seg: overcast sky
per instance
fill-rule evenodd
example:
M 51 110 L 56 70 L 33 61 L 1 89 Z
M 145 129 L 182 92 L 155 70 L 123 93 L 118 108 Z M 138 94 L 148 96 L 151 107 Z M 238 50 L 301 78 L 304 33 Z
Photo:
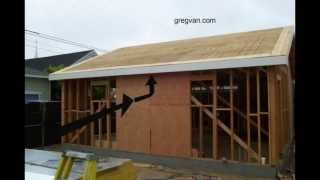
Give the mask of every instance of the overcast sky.
M 283 26 L 291 25 L 295 25 L 295 0 L 200 0 L 134 0 L 136 1 L 128 0 L 25 0 L 25 28 L 31 30 L 84 44 L 93 46 L 110 51 L 122 47 L 134 45 L 190 38 L 245 31 Z M 38 56 L 46 56 L 83 50 L 85 50 L 80 48 L 38 38 Z M 173 20 L 177 18 L 215 18 L 217 23 L 205 24 L 175 24 Z M 26 35 L 26 58 L 33 58 L 35 55 L 35 36 Z

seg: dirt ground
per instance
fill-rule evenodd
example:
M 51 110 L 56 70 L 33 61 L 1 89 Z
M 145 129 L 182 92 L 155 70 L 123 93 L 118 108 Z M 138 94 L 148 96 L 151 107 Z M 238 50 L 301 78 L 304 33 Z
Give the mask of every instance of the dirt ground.
M 188 170 L 172 169 L 160 166 L 155 166 L 147 164 L 141 164 L 135 163 L 134 165 L 136 169 L 137 180 L 272 180 L 270 179 L 257 178 L 251 177 L 247 177 L 232 175 L 218 174 L 210 173 L 210 174 L 202 172 L 193 172 Z

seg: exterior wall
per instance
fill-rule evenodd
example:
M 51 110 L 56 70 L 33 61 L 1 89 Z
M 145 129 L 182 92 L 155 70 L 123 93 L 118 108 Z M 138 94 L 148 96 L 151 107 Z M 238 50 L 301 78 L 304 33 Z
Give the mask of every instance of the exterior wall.
M 132 104 L 124 116 L 120 119 L 120 113 L 117 114 L 119 120 L 117 122 L 117 149 L 122 150 L 126 150 L 134 152 L 139 152 L 163 155 L 184 156 L 190 156 L 191 146 L 191 136 L 190 131 L 191 127 L 190 114 L 190 78 L 189 73 L 171 73 L 167 74 L 158 74 L 153 76 L 157 83 L 155 86 L 155 92 L 153 96 L 142 101 Z M 122 94 L 124 93 L 133 98 L 139 96 L 149 93 L 149 88 L 145 84 L 149 77 L 149 75 L 138 75 L 136 76 L 123 76 L 117 78 L 117 99 L 118 103 L 122 103 Z
M 32 92 L 39 93 L 40 100 L 44 100 L 45 101 L 50 100 L 50 89 L 49 80 L 44 78 L 37 78 L 25 77 L 25 93 Z
M 281 152 L 285 144 L 289 142 L 290 118 L 289 112 L 293 110 L 290 106 L 292 96 L 288 92 L 292 88 L 286 67 L 271 66 L 265 69 L 257 68 L 230 70 L 220 70 L 225 72 L 230 71 L 227 79 L 219 77 L 219 72 L 188 72 L 153 74 L 154 78 L 157 82 L 153 96 L 140 102 L 133 102 L 122 118 L 121 111 L 117 111 L 116 126 L 116 139 L 112 139 L 112 146 L 100 142 L 103 138 L 96 139 L 93 135 L 93 123 L 82 130 L 70 133 L 63 138 L 63 142 L 82 144 L 125 151 L 184 157 L 197 156 L 191 154 L 191 100 L 193 103 L 192 107 L 199 106 L 203 112 L 199 114 L 199 121 L 202 117 L 204 113 L 213 120 L 213 134 L 214 140 L 213 155 L 224 140 L 217 139 L 221 131 L 231 140 L 229 152 L 236 152 L 239 145 L 249 156 L 242 158 L 232 157 L 230 153 L 231 160 L 252 162 L 251 157 L 257 158 L 253 161 L 259 163 L 262 154 L 261 138 L 263 132 L 267 137 L 268 149 L 268 162 L 274 165 L 279 162 Z M 242 75 L 245 79 L 246 89 L 250 90 L 237 95 L 246 97 L 247 107 L 251 102 L 251 98 L 258 103 L 256 111 L 242 110 L 242 120 L 245 120 L 247 135 L 239 134 L 240 125 L 234 124 L 229 126 L 224 123 L 227 121 L 234 122 L 235 115 L 239 115 L 241 110 L 236 110 L 238 106 L 234 106 L 234 101 L 230 99 L 228 108 L 217 108 L 219 91 L 213 87 L 213 113 L 201 107 L 205 104 L 195 102 L 191 96 L 191 89 L 190 84 L 191 80 L 204 80 L 211 79 L 214 87 L 224 86 L 221 82 L 229 80 L 229 86 L 238 85 L 240 81 L 233 78 Z M 70 123 L 90 113 L 94 113 L 93 108 L 92 92 L 91 85 L 109 84 L 111 78 L 68 80 L 63 82 L 62 91 L 62 124 Z M 132 98 L 148 94 L 150 88 L 145 85 L 150 75 L 136 75 L 134 76 L 124 76 L 116 77 L 116 88 L 117 104 L 122 104 L 122 95 L 125 94 Z M 261 86 L 267 89 L 268 97 L 262 101 L 268 106 L 267 110 L 260 111 L 260 95 L 261 88 L 258 86 L 261 82 L 259 73 L 265 73 L 264 77 L 267 77 L 267 86 Z M 218 116 L 217 111 L 232 111 L 233 116 Z M 261 148 L 256 150 L 253 146 L 254 142 Z M 255 79 L 250 79 L 251 69 Z M 212 159 L 221 159 L 216 154 Z M 230 89 L 230 94 L 237 93 Z M 100 102 L 108 102 L 108 98 Z M 106 120 L 110 122 L 109 114 Z M 106 85 L 106 93 L 108 90 L 108 85 Z M 266 114 L 268 118 L 262 119 Z M 279 85 L 278 79 L 282 80 Z M 256 120 L 251 118 L 257 116 Z M 251 85 L 251 81 L 256 83 Z M 100 130 L 102 125 L 98 125 Z M 253 134 L 249 132 L 258 132 Z M 260 125 L 264 122 L 264 126 Z

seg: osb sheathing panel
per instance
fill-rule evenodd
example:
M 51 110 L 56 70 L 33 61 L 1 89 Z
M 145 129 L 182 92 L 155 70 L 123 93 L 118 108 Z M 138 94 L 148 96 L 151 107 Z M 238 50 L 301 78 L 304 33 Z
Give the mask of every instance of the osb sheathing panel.
M 154 95 L 151 97 L 142 101 L 132 104 L 124 116 L 120 119 L 120 113 L 116 114 L 119 119 L 117 122 L 117 145 L 116 149 L 136 152 L 140 152 L 164 155 L 185 156 L 189 156 L 191 147 L 190 140 L 190 87 L 190 79 L 188 73 L 171 73 L 167 74 L 158 74 L 153 76 L 157 82 Z M 149 93 L 149 88 L 145 84 L 149 77 L 148 75 L 141 75 L 137 76 L 130 76 L 117 77 L 117 89 L 118 103 L 121 103 L 122 99 L 122 94 L 124 93 L 131 97 L 136 97 Z
M 64 69 L 55 73 L 57 74 L 67 72 L 84 71 L 82 70 L 88 71 L 96 69 L 115 68 L 119 68 L 128 66 L 147 65 L 153 65 L 171 63 L 182 63 L 190 61 L 195 61 L 207 59 L 214 60 L 221 60 L 226 59 L 270 56 L 287 55 L 291 43 L 293 32 L 293 27 L 282 27 L 273 29 L 261 30 L 213 36 L 189 39 L 158 43 L 135 46 L 127 47 L 118 49 L 99 56 L 94 57 L 84 62 Z

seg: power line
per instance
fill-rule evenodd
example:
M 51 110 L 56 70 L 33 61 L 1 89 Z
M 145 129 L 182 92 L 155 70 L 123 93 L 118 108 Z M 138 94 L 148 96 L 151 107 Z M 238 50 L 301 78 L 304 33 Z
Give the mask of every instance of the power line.
M 105 52 L 106 50 L 99 48 L 97 48 L 93 46 L 86 45 L 72 41 L 66 40 L 55 36 L 44 34 L 39 32 L 33 31 L 26 29 L 25 32 L 30 35 L 43 38 L 51 40 L 56 41 L 67 44 L 76 46 L 88 49 L 94 49 L 98 51 Z
M 54 51 L 44 48 L 40 48 L 33 45 L 27 44 L 25 45 L 32 48 L 38 48 L 39 50 L 43 50 L 54 53 L 59 53 L 61 52 Z
M 46 51 L 54 53 L 60 53 L 60 52 L 49 50 L 50 49 L 40 48 L 38 47 L 39 50 Z M 35 46 L 25 45 L 32 48 L 37 48 Z
M 42 42 L 40 43 L 38 41 L 38 45 L 41 44 L 42 47 L 43 45 L 46 46 L 52 47 L 60 50 L 67 51 L 71 51 L 73 50 L 62 48 L 57 46 Z M 36 43 L 35 40 L 26 39 L 26 42 L 29 42 L 35 44 Z

